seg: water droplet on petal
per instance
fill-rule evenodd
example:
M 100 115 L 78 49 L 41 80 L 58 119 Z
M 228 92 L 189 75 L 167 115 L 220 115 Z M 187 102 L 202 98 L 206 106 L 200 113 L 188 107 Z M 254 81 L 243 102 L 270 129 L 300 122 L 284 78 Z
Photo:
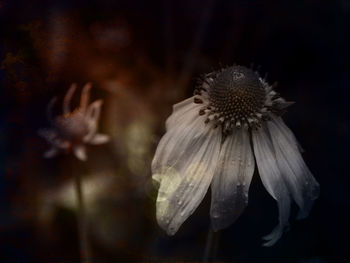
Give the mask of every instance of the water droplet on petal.
M 216 213 L 211 216 L 215 219 L 218 219 L 220 216 L 220 214 Z

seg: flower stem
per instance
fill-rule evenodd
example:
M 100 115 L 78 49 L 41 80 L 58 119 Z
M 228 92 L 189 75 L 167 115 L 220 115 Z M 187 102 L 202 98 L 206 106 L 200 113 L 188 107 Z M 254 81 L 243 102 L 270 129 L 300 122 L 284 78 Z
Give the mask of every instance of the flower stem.
M 215 259 L 217 248 L 219 237 L 219 232 L 214 232 L 210 226 L 208 233 L 205 249 L 203 258 L 202 262 L 204 263 L 212 261 Z
M 87 228 L 87 224 L 85 211 L 83 194 L 82 183 L 81 177 L 79 172 L 78 171 L 75 175 L 75 183 L 77 199 L 78 210 L 77 215 L 78 231 L 80 250 L 80 254 L 81 262 L 84 263 L 91 263 L 92 261 L 91 253 L 88 240 Z

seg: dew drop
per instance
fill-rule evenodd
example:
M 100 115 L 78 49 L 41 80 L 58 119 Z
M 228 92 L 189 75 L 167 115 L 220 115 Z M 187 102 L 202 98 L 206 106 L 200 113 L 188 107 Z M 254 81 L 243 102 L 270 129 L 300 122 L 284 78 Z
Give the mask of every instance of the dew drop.
M 216 219 L 220 217 L 221 216 L 217 213 L 213 214 L 212 217 Z

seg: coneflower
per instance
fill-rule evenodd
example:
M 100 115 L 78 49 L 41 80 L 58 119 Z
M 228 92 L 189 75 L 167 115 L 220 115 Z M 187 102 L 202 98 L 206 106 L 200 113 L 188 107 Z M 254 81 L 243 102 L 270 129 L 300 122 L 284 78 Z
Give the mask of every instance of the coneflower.
M 56 98 L 53 98 L 50 102 L 47 108 L 47 113 L 51 126 L 50 128 L 39 130 L 39 134 L 47 140 L 51 147 L 48 151 L 44 153 L 44 157 L 51 158 L 57 155 L 61 151 L 68 151 L 72 150 L 77 158 L 83 161 L 87 159 L 85 144 L 92 144 L 96 145 L 105 143 L 109 141 L 109 136 L 107 135 L 97 133 L 98 123 L 103 100 L 98 100 L 88 105 L 89 101 L 91 85 L 90 82 L 83 87 L 80 102 L 80 106 L 73 111 L 70 110 L 70 103 L 75 91 L 77 87 L 76 84 L 72 84 L 71 88 L 67 92 L 63 101 L 63 114 L 55 117 L 52 116 L 52 108 L 55 104 Z
M 152 164 L 153 179 L 160 183 L 157 200 L 157 222 L 170 235 L 175 234 L 183 222 L 192 214 L 204 197 L 211 184 L 212 197 L 210 213 L 213 229 L 217 230 L 227 227 L 237 219 L 247 205 L 249 187 L 256 166 L 266 190 L 277 201 L 279 210 L 279 223 L 272 233 L 265 237 L 265 246 L 271 246 L 280 238 L 288 223 L 292 198 L 300 208 L 298 218 L 303 218 L 307 216 L 319 192 L 318 184 L 302 159 L 298 143 L 293 134 L 280 117 L 291 103 L 284 100 L 273 89 L 257 72 L 242 66 L 232 66 L 205 75 L 195 90 L 194 96 L 174 105 L 173 112 L 166 122 L 166 132 L 159 143 Z

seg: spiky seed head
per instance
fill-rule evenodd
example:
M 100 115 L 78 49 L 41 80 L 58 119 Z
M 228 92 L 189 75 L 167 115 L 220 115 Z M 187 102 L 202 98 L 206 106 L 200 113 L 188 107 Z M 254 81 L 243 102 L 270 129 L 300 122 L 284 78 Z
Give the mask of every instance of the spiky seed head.
M 211 84 L 208 91 L 210 104 L 215 108 L 217 113 L 227 119 L 231 119 L 233 118 L 238 121 L 248 121 L 249 118 L 260 111 L 263 107 L 265 99 L 265 90 L 261 83 L 257 74 L 252 70 L 242 66 L 233 66 L 222 70 Z

